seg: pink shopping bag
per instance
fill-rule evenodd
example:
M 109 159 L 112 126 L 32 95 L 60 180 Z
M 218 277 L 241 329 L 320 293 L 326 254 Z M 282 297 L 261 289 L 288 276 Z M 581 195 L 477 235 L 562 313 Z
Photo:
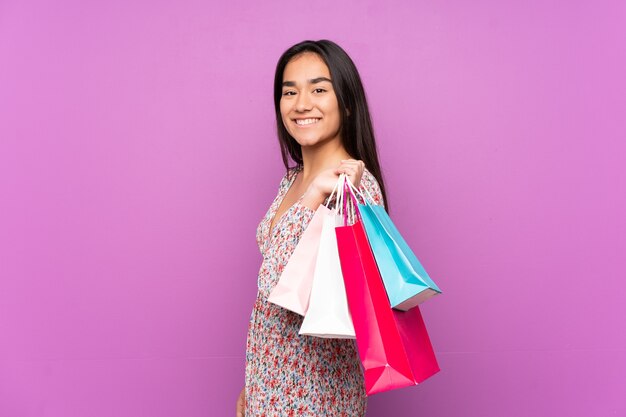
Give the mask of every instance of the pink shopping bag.
M 276 285 L 268 297 L 268 301 L 304 316 L 307 311 L 317 256 L 320 238 L 325 217 L 330 216 L 330 210 L 325 205 L 320 205 L 302 235 L 282 273 Z
M 366 392 L 370 395 L 380 392 L 419 384 L 440 370 L 420 310 L 416 307 L 408 311 L 400 311 L 392 310 L 382 279 L 357 210 L 352 210 L 356 217 L 354 224 L 342 226 L 335 229 L 341 266 L 350 310 L 353 322 L 360 359 L 364 369 Z

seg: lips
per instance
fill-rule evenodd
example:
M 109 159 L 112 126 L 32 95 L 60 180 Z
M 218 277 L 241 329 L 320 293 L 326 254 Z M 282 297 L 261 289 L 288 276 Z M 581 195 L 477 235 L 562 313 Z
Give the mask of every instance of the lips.
M 297 126 L 302 127 L 304 127 L 314 125 L 318 122 L 319 122 L 320 118 L 307 118 L 303 119 L 295 119 L 294 122 Z

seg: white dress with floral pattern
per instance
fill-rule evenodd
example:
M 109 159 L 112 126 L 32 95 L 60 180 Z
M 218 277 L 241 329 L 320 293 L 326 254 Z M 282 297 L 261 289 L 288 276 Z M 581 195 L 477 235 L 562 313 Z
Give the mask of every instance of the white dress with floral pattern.
M 256 237 L 263 259 L 258 278 L 258 294 L 253 307 L 248 329 L 246 356 L 245 390 L 246 394 L 246 417 L 361 417 L 365 415 L 367 400 L 364 387 L 363 375 L 354 339 L 326 339 L 298 334 L 303 317 L 267 301 L 268 295 L 275 286 L 301 235 L 314 215 L 315 211 L 303 205 L 300 199 L 277 220 L 270 236 L 270 223 L 301 167 L 289 169 L 281 181 L 277 195 L 258 227 Z M 378 183 L 372 174 L 366 168 L 361 180 L 360 189 L 367 189 L 376 202 L 380 204 L 382 197 Z

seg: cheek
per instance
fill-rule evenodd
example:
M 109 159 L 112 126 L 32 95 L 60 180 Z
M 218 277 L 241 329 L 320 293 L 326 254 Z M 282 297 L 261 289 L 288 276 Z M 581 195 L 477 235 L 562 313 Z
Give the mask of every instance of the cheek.
M 327 114 L 331 115 L 335 118 L 339 118 L 339 110 L 338 103 L 336 97 L 329 97 L 324 103 L 324 107 Z
M 326 113 L 329 117 L 329 120 L 332 120 L 333 123 L 339 123 L 340 119 L 340 114 L 339 109 L 336 104 L 332 104 L 327 107 Z

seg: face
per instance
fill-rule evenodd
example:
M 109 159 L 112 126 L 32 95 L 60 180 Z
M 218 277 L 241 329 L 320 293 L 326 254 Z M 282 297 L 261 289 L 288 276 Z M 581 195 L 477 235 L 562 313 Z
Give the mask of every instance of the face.
M 339 131 L 341 124 L 341 118 L 337 98 L 331 82 L 330 72 L 323 60 L 315 53 L 304 53 L 295 57 L 286 65 L 283 75 L 283 83 L 280 107 L 283 123 L 289 133 L 302 146 L 315 146 L 334 141 L 340 141 Z

